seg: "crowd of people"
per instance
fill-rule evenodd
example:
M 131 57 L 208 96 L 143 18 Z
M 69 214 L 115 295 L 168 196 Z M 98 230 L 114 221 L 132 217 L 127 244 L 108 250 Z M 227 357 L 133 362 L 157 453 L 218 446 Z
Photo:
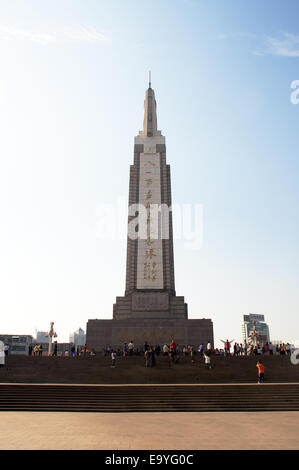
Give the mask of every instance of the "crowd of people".
M 74 357 L 78 356 L 95 355 L 95 351 L 93 350 L 87 350 L 87 345 L 81 346 L 76 346 L 72 343 L 69 348 L 63 352 L 65 356 L 70 356 Z M 44 355 L 48 355 L 48 347 L 45 348 L 42 343 L 38 344 L 30 344 L 28 348 L 28 355 L 31 356 L 42 356 L 44 352 L 45 354 Z M 51 356 L 57 356 L 58 354 L 58 345 L 56 340 L 53 344 L 52 350 L 51 352 Z
M 291 346 L 289 343 L 273 346 L 272 343 L 266 343 L 261 346 L 259 344 L 250 351 L 247 343 L 243 344 L 227 340 L 222 342 L 224 343 L 224 349 L 213 348 L 210 339 L 206 345 L 202 343 L 196 348 L 192 345 L 186 345 L 179 347 L 173 339 L 170 344 L 164 344 L 161 349 L 160 344 L 153 347 L 146 342 L 142 351 L 135 347 L 132 339 L 128 344 L 124 343 L 122 351 L 119 349 L 116 351 L 109 347 L 104 352 L 105 357 L 111 355 L 112 362 L 111 367 L 116 368 L 116 357 L 121 355 L 125 356 L 140 355 L 143 353 L 145 367 L 155 367 L 156 363 L 156 356 L 162 355 L 169 357 L 170 363 L 177 363 L 181 355 L 185 357 L 190 356 L 192 364 L 194 361 L 194 357 L 197 353 L 204 364 L 206 369 L 211 370 L 213 367 L 211 363 L 211 356 L 244 356 L 249 354 L 258 355 L 271 355 L 275 354 L 286 355 L 291 354 Z M 258 384 L 264 383 L 265 366 L 259 358 L 256 364 L 258 371 Z
M 259 343 L 253 348 L 251 353 L 255 355 L 271 355 L 275 354 L 286 355 L 290 355 L 292 346 L 289 343 L 285 343 L 274 345 L 270 342 L 267 342 L 261 345 Z M 227 340 L 225 341 L 221 340 L 224 344 L 224 348 L 219 349 L 217 348 L 212 352 L 216 355 L 232 356 L 245 356 L 249 354 L 249 347 L 248 342 L 240 343 L 235 342 L 232 346 L 232 341 Z
M 193 345 L 177 345 L 173 338 L 170 343 L 162 346 L 158 345 L 153 346 L 145 342 L 143 348 L 139 348 L 135 346 L 132 339 L 129 343 L 123 343 L 122 348 L 113 349 L 109 346 L 103 350 L 104 356 L 111 357 L 111 367 L 115 369 L 117 356 L 131 356 L 135 355 L 144 357 L 144 364 L 146 368 L 156 366 L 156 357 L 161 356 L 169 356 L 169 363 L 177 364 L 181 357 L 190 357 L 191 363 L 195 362 L 196 353 L 207 369 L 212 369 L 211 356 L 241 356 L 254 355 L 258 356 L 265 355 L 291 355 L 293 346 L 289 343 L 283 343 L 274 345 L 270 342 L 261 345 L 257 343 L 255 347 L 250 347 L 245 341 L 244 343 L 232 342 L 235 340 L 222 340 L 224 348 L 213 348 L 210 340 L 205 344 L 202 343 L 196 347 Z M 91 356 L 96 355 L 95 350 L 88 350 L 86 344 L 83 346 L 76 346 L 72 343 L 68 350 L 64 351 L 64 355 L 73 357 L 80 356 Z M 42 356 L 44 352 L 48 355 L 47 348 L 42 344 L 30 344 L 28 351 L 29 356 Z M 264 379 L 264 366 L 259 358 L 257 363 L 259 383 L 263 383 Z M 53 344 L 52 356 L 57 356 L 57 340 Z M 9 347 L 6 344 L 3 349 L 3 355 L 7 356 Z
M 189 356 L 193 363 L 196 354 L 200 355 L 205 361 L 209 369 L 211 356 L 247 356 L 248 354 L 260 356 L 261 355 L 291 355 L 293 346 L 289 343 L 283 343 L 274 345 L 270 342 L 261 345 L 257 344 L 251 351 L 247 342 L 239 343 L 228 340 L 222 340 L 224 348 L 213 348 L 210 340 L 205 344 L 202 343 L 197 346 L 191 345 L 177 345 L 173 339 L 169 344 L 159 345 L 152 346 L 145 342 L 144 347 L 135 347 L 133 340 L 114 350 L 111 346 L 106 347 L 103 351 L 104 356 L 113 357 L 114 366 L 117 356 L 144 356 L 146 367 L 155 366 L 156 362 L 156 357 L 160 355 L 168 356 L 172 362 L 178 362 L 181 356 Z M 82 346 L 76 346 L 72 343 L 68 350 L 64 350 L 64 355 L 72 357 L 85 356 L 95 356 L 96 352 L 94 349 L 88 350 L 86 344 Z M 28 356 L 37 356 L 48 355 L 48 349 L 45 345 L 41 344 L 30 344 L 28 350 Z M 53 344 L 51 356 L 58 356 L 57 347 L 57 340 Z M 8 354 L 8 346 L 6 344 L 4 350 L 6 357 Z
M 34 344 L 36 345 L 30 344 L 28 348 L 28 355 L 31 356 L 42 356 L 43 354 L 44 349 L 42 344 Z
M 104 351 L 104 356 L 111 356 L 112 360 L 112 367 L 116 367 L 116 360 L 117 356 L 131 356 L 135 355 L 139 356 L 143 355 L 145 367 L 154 367 L 156 364 L 156 357 L 160 355 L 168 356 L 171 363 L 178 363 L 181 357 L 190 357 L 191 363 L 195 362 L 195 355 L 198 354 L 200 358 L 204 363 L 207 369 L 212 369 L 211 360 L 211 356 L 223 356 L 227 357 L 231 356 L 264 355 L 290 355 L 292 350 L 289 343 L 284 343 L 273 346 L 270 341 L 260 346 L 259 344 L 251 350 L 246 342 L 244 344 L 231 341 L 227 339 L 226 341 L 220 340 L 224 343 L 224 348 L 213 348 L 210 340 L 205 344 L 201 343 L 198 347 L 191 345 L 177 345 L 173 339 L 170 344 L 165 344 L 161 347 L 160 345 L 153 346 L 145 342 L 143 350 L 135 346 L 132 339 L 129 343 L 124 343 L 122 348 L 114 349 L 107 347 Z

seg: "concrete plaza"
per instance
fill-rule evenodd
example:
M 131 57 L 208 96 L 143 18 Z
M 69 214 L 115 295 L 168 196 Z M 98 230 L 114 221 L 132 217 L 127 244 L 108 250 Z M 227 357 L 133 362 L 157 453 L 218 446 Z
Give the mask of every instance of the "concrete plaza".
M 174 413 L 104 413 L 20 412 L 0 412 L 1 429 L 0 450 L 142 450 L 199 450 L 246 449 L 250 450 L 259 449 L 272 450 L 299 449 L 299 412 L 256 412 Z

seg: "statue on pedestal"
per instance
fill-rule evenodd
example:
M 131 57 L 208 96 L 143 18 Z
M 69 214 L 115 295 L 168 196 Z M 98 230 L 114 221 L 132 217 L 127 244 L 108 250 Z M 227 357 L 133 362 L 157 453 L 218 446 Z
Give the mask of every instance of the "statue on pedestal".
M 250 332 L 248 342 L 249 348 L 248 346 L 248 351 L 247 355 L 252 355 L 254 351 L 258 344 L 258 340 L 259 334 L 256 330 L 256 323 L 257 322 L 253 321 L 253 326 L 251 331 Z
M 52 354 L 52 343 L 53 337 L 55 338 L 57 337 L 57 333 L 54 330 L 54 322 L 50 322 L 50 328 L 49 332 L 46 333 L 46 336 L 49 337 L 49 343 L 48 352 L 48 356 L 51 356 Z

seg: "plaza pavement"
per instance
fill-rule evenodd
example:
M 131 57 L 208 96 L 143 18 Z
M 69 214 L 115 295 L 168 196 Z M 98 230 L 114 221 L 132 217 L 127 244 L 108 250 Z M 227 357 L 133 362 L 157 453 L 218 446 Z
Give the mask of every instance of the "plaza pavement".
M 0 450 L 142 450 L 183 450 L 246 449 L 250 450 L 259 449 L 276 450 L 299 449 L 299 412 L 232 412 L 146 413 L 93 413 L 51 412 L 0 412 Z

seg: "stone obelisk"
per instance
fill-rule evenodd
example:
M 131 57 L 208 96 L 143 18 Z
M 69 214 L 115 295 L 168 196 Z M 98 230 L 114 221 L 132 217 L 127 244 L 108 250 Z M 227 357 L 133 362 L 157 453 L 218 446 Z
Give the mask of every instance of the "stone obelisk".
M 175 287 L 171 201 L 171 188 L 170 167 L 166 162 L 166 151 L 165 138 L 157 128 L 157 112 L 155 94 L 150 82 L 145 95 L 143 128 L 135 138 L 134 145 L 134 163 L 130 168 L 128 228 L 127 249 L 126 282 L 125 296 L 117 297 L 113 309 L 113 320 L 89 320 L 87 326 L 87 344 L 89 348 L 98 349 L 105 346 L 118 347 L 124 342 L 134 341 L 135 345 L 143 345 L 145 341 L 152 344 L 169 343 L 172 337 L 180 344 L 199 344 L 204 341 L 213 342 L 213 325 L 210 319 L 202 319 L 188 320 L 187 306 L 183 296 L 176 296 Z
M 176 297 L 175 291 L 171 200 L 170 166 L 166 164 L 166 153 L 165 138 L 157 128 L 157 115 L 155 94 L 149 83 L 144 102 L 144 113 L 143 128 L 135 138 L 134 147 L 134 163 L 130 168 L 129 203 L 129 210 L 127 252 L 126 287 L 125 296 L 117 298 L 113 313 L 115 319 L 150 318 L 187 318 L 187 307 L 183 297 Z

